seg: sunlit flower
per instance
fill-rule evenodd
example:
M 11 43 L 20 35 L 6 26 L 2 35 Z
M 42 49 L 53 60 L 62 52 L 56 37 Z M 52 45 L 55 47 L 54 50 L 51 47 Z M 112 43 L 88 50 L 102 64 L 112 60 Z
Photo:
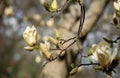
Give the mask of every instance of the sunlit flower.
M 28 45 L 29 46 L 34 46 L 36 44 L 37 40 L 38 33 L 37 32 L 37 28 L 36 30 L 35 26 L 27 26 L 24 32 L 23 33 L 23 37 L 25 41 Z
M 50 43 L 46 41 L 44 42 L 46 43 L 40 43 L 40 54 L 48 59 L 51 59 L 52 53 L 48 51 L 50 51 Z
M 111 55 L 110 46 L 106 41 L 105 41 L 104 40 L 102 41 L 97 45 L 96 45 L 91 48 L 94 48 L 93 53 L 93 57 L 95 57 L 95 60 L 99 62 L 97 63 L 101 64 L 99 65 L 103 67 L 108 67 L 112 62 L 115 58 L 118 52 L 118 47 L 114 49 L 114 50 Z
M 113 4 L 114 8 L 119 16 L 120 16 L 120 0 L 113 0 Z

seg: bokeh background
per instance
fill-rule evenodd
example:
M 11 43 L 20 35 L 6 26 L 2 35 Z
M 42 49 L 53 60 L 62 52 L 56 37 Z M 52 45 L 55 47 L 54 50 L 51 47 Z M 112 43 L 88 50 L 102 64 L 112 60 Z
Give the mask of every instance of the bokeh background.
M 46 76 L 46 74 L 45 74 L 41 76 L 41 72 L 42 73 L 44 69 L 43 65 L 43 61 L 39 55 L 39 51 L 34 51 L 30 52 L 24 50 L 24 46 L 27 44 L 23 41 L 22 34 L 23 32 L 28 25 L 32 25 L 36 26 L 39 33 L 40 41 L 44 39 L 49 35 L 54 36 L 54 29 L 56 28 L 61 31 L 60 33 L 66 37 L 70 37 L 77 32 L 77 30 L 79 22 L 78 22 L 80 14 L 80 8 L 78 4 L 73 2 L 68 4 L 68 5 L 65 10 L 61 13 L 55 13 L 54 18 L 51 18 L 51 14 L 44 9 L 43 3 L 46 1 L 50 1 L 48 0 L 0 0 L 0 78 L 56 78 L 54 77 L 50 76 Z M 116 27 L 111 23 L 113 23 L 112 19 L 113 17 L 114 9 L 112 4 L 112 0 L 108 0 L 102 12 L 99 16 L 99 18 L 95 22 L 94 26 L 88 34 L 87 34 L 83 43 L 83 52 L 87 52 L 89 48 L 90 48 L 92 44 L 97 43 L 103 39 L 103 37 L 112 38 L 112 39 L 116 39 L 116 37 L 120 36 L 120 30 L 116 29 Z M 97 71 L 94 71 L 93 68 L 95 66 L 88 66 L 86 67 L 82 67 L 81 71 L 79 72 L 75 75 L 69 78 L 104 78 L 107 76 L 101 72 Z M 98 0 L 84 0 L 86 12 L 87 12 L 94 1 L 100 1 Z M 118 72 L 113 74 L 113 78 L 120 78 L 120 66 L 118 66 L 116 70 Z M 63 6 L 66 0 L 57 0 L 59 8 Z M 64 78 L 68 76 L 63 76 L 59 77 L 59 74 L 57 78 Z M 58 66 L 53 68 L 54 69 L 59 68 L 59 64 Z M 93 10 L 97 9 L 99 9 L 94 6 Z M 47 70 L 52 69 L 51 67 Z M 93 16 L 89 17 L 87 18 L 93 18 L 91 17 Z M 62 69 L 61 72 L 63 72 Z M 68 75 L 68 70 L 67 73 Z

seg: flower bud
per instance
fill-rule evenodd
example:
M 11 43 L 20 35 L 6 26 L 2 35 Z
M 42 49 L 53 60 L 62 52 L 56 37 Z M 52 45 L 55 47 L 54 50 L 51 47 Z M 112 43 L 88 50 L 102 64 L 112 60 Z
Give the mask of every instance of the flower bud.
M 23 37 L 25 41 L 28 45 L 29 46 L 34 46 L 36 44 L 37 40 L 38 33 L 37 32 L 37 28 L 36 30 L 35 26 L 27 26 L 24 32 L 23 33 Z
M 60 33 L 56 28 L 55 31 L 56 39 L 60 40 Z
M 53 44 L 57 45 L 58 44 L 58 40 L 52 37 L 49 37 L 49 39 Z
M 53 12 L 57 10 L 57 1 L 56 0 L 52 0 L 51 7 L 51 11 L 53 11 Z
M 56 0 L 52 0 L 51 4 L 50 4 L 46 2 L 44 4 L 45 9 L 49 12 L 55 12 L 57 9 L 57 1 Z
M 44 44 L 42 43 L 40 43 L 40 54 L 44 56 L 48 59 L 52 59 L 51 58 L 52 53 L 49 52 L 50 46 L 50 45 L 46 40 Z

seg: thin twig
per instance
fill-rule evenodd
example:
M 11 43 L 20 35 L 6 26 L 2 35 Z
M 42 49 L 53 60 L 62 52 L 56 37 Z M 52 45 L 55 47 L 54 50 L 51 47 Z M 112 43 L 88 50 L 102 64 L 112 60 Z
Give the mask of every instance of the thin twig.
M 66 50 L 76 42 L 76 40 L 73 41 L 73 42 L 60 52 L 59 55 L 60 56 L 63 52 L 64 51 Z
M 62 45 L 71 40 L 75 39 L 77 37 L 73 37 L 66 40 L 62 39 L 60 40 L 65 42 L 62 43 Z
M 79 42 L 80 36 L 81 31 L 84 23 L 85 15 L 85 10 L 83 2 L 82 3 L 78 1 L 79 5 L 80 5 L 81 11 L 80 22 L 77 34 L 77 39 L 76 43 L 78 47 L 79 51 L 81 50 Z M 82 52 L 80 52 L 80 59 L 79 63 L 81 64 L 82 60 Z
M 87 55 L 82 55 L 82 57 L 87 58 L 89 56 Z
M 117 37 L 116 40 L 115 40 L 112 42 L 117 43 L 118 40 L 120 40 L 120 37 Z
M 49 49 L 52 50 L 60 50 L 62 49 L 54 48 Z
M 54 60 L 58 58 L 60 55 L 61 57 L 61 54 L 71 46 L 77 41 L 75 40 L 64 49 L 59 49 L 58 50 L 62 51 L 58 54 L 59 55 L 55 57 L 51 60 Z M 57 50 L 57 49 L 53 49 L 53 50 Z
M 78 65 L 78 67 L 83 66 L 95 65 L 100 65 L 97 63 L 90 63 L 86 64 L 82 64 Z
M 63 12 L 64 10 L 67 6 L 71 0 L 67 0 L 63 6 L 63 7 L 55 11 L 58 12 Z
M 80 5 L 80 1 L 79 3 L 81 10 L 80 22 L 78 31 L 77 35 L 78 33 L 78 37 L 80 34 L 84 23 L 85 17 L 85 8 L 83 3 L 81 4 Z
M 76 43 L 79 50 L 80 51 L 81 50 L 80 45 L 81 45 L 79 39 L 77 39 Z M 80 59 L 79 63 L 81 64 L 82 60 L 82 52 L 78 52 L 80 53 Z

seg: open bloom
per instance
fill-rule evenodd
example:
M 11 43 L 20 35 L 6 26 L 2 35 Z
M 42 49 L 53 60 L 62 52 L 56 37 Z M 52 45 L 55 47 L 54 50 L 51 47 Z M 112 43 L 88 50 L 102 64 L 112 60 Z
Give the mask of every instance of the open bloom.
M 118 52 L 118 47 L 114 49 L 114 50 L 111 55 L 110 46 L 106 41 L 105 41 L 104 40 L 102 41 L 97 45 L 93 45 L 95 46 L 91 47 L 95 49 L 91 51 L 93 51 L 92 54 L 93 52 L 93 57 L 94 57 L 96 61 L 99 61 L 97 62 L 101 65 L 100 66 L 104 67 L 108 67 L 112 62 L 115 58 Z
M 29 46 L 33 47 L 36 43 L 37 41 L 37 35 L 38 37 L 37 28 L 36 30 L 35 26 L 27 26 L 24 32 L 23 33 L 23 37 L 25 41 L 28 45 Z
M 119 16 L 120 16 L 120 0 L 113 0 L 113 4 L 114 8 Z

